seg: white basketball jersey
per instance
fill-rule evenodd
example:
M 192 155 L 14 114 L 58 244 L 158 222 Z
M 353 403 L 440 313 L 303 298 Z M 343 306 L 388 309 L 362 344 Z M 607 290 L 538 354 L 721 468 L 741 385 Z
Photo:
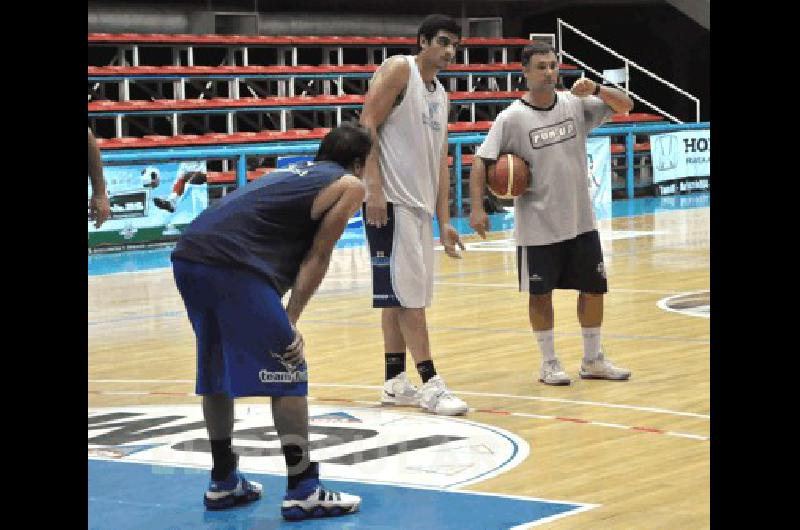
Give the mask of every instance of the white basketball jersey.
M 378 130 L 380 152 L 379 165 L 383 179 L 383 188 L 387 201 L 408 207 L 422 209 L 433 216 L 435 211 L 442 151 L 447 138 L 448 104 L 447 95 L 438 79 L 434 78 L 435 88 L 432 92 L 426 87 L 420 75 L 414 56 L 404 56 L 410 67 L 409 77 L 404 96 L 401 103 L 393 109 Z

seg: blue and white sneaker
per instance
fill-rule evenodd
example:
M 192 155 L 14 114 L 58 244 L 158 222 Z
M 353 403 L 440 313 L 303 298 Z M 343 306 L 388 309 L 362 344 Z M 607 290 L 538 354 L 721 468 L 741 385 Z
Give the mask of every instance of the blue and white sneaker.
M 235 468 L 224 481 L 219 481 L 210 480 L 209 487 L 204 496 L 204 503 L 207 509 L 214 510 L 229 508 L 235 505 L 251 502 L 261 498 L 263 489 L 261 484 L 253 481 L 249 481 Z
M 357 496 L 344 493 L 327 490 L 323 487 L 317 477 L 312 477 L 301 481 L 295 489 L 287 491 L 281 506 L 281 512 L 284 519 L 295 521 L 305 519 L 338 516 L 357 512 L 360 506 L 361 498 Z M 317 462 L 310 465 L 318 466 Z

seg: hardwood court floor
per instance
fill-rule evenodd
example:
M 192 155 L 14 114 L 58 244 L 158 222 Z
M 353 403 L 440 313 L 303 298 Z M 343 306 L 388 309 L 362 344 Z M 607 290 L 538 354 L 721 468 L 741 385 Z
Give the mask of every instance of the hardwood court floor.
M 583 347 L 576 315 L 576 292 L 555 291 L 556 351 L 574 383 L 567 387 L 549 387 L 536 382 L 540 356 L 527 319 L 527 295 L 517 292 L 515 252 L 478 250 L 476 237 L 465 238 L 470 247 L 461 260 L 450 260 L 440 250 L 436 254 L 436 286 L 428 321 L 436 368 L 452 388 L 476 410 L 467 419 L 513 431 L 530 444 L 530 455 L 520 466 L 464 489 L 599 504 L 597 508 L 545 524 L 544 528 L 707 528 L 710 524 L 710 340 L 709 319 L 662 310 L 657 301 L 677 294 L 709 290 L 709 208 L 700 208 L 600 221 L 610 292 L 606 298 L 603 344 L 609 358 L 634 372 L 629 382 L 583 381 L 577 377 Z M 198 403 L 198 398 L 165 393 L 192 393 L 195 365 L 193 336 L 169 270 L 89 277 L 89 407 Z M 337 250 L 326 279 L 300 320 L 312 373 L 310 395 L 316 398 L 344 398 L 376 402 L 383 377 L 383 350 L 378 311 L 370 308 L 370 277 L 365 247 Z M 498 246 L 513 235 L 502 231 L 489 238 Z

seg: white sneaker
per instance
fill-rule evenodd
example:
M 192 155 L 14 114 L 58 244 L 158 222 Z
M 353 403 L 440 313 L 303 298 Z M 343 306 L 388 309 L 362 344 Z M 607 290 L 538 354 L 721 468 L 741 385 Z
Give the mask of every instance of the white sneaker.
M 463 415 L 468 411 L 468 407 L 466 403 L 454 395 L 446 386 L 441 377 L 437 375 L 429 379 L 420 389 L 420 406 L 426 411 L 441 415 Z
M 584 360 L 581 365 L 581 369 L 579 374 L 581 378 L 586 379 L 626 380 L 630 377 L 632 371 L 619 367 L 615 366 L 612 362 L 604 357 L 604 353 L 601 352 L 595 360 L 588 362 Z
M 539 381 L 549 385 L 569 385 L 571 381 L 568 375 L 564 371 L 558 359 L 551 360 L 545 361 L 541 364 Z
M 386 381 L 382 390 L 381 397 L 381 404 L 385 405 L 408 406 L 419 406 L 420 397 L 418 388 L 411 383 L 404 372 L 391 379 Z
M 323 488 L 318 479 L 310 479 L 299 485 L 295 490 L 287 491 L 281 506 L 281 512 L 284 519 L 295 521 L 300 520 L 344 515 L 357 512 L 360 506 L 361 498 L 357 496 L 341 492 L 333 491 Z

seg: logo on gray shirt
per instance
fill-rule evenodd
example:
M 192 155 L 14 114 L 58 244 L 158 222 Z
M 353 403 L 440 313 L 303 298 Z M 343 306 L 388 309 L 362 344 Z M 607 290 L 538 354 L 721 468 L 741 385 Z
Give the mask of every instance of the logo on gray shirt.
M 530 142 L 533 149 L 539 149 L 560 143 L 576 137 L 577 131 L 573 118 L 572 117 L 553 125 L 530 130 L 529 135 Z

